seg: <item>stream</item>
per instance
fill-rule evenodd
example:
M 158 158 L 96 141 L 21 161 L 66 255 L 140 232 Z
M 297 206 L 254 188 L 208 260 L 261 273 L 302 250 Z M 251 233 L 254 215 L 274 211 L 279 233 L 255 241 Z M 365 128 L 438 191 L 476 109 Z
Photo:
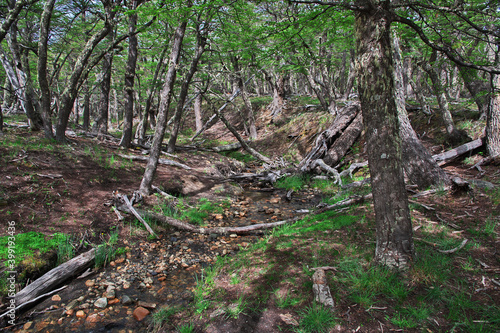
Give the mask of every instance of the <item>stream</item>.
M 218 256 L 231 255 L 259 240 L 261 236 L 255 235 L 202 235 L 169 229 L 169 231 L 159 235 L 159 239 L 131 243 L 127 240 L 122 241 L 130 251 L 111 262 L 107 267 L 96 270 L 85 276 L 66 282 L 69 286 L 26 311 L 16 320 L 17 324 L 13 332 L 110 332 L 126 333 L 151 331 L 151 321 L 153 313 L 164 307 L 184 306 L 193 301 L 197 278 L 201 276 L 202 270 L 216 261 Z M 223 216 L 216 216 L 207 222 L 208 226 L 241 226 L 285 220 L 301 214 L 296 211 L 312 208 L 320 202 L 321 196 L 315 191 L 306 189 L 298 193 L 293 193 L 291 202 L 285 199 L 286 191 L 277 189 L 261 190 L 255 188 L 249 188 L 235 200 Z

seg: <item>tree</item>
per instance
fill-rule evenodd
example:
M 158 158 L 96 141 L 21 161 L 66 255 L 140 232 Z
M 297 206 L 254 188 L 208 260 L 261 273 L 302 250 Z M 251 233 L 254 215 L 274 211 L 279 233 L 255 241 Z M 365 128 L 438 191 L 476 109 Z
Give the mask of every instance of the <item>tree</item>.
M 161 95 L 161 99 L 156 127 L 150 154 L 143 178 L 142 179 L 139 190 L 144 195 L 149 195 L 151 191 L 152 183 L 157 167 L 166 128 L 167 117 L 173 91 L 181 49 L 182 42 L 186 31 L 187 22 L 184 18 L 177 28 L 174 34 L 168 69 Z
M 399 135 L 397 109 L 394 97 L 395 93 L 391 45 L 390 26 L 393 21 L 388 1 L 372 0 L 370 1 L 357 1 L 356 4 L 364 9 L 356 12 L 356 39 L 358 88 L 362 108 L 365 127 L 365 136 L 370 172 L 375 214 L 377 239 L 376 243 L 375 260 L 387 266 L 402 269 L 407 268 L 411 263 L 414 253 L 411 222 L 403 174 L 401 142 Z
M 48 0 L 45 5 L 40 24 L 40 34 L 38 46 L 38 62 L 37 66 L 38 74 L 38 79 L 41 95 L 41 114 L 43 121 L 43 125 L 45 136 L 46 138 L 53 139 L 54 135 L 52 127 L 51 114 L 51 93 L 48 79 L 47 66 L 48 51 L 47 46 L 50 22 L 55 2 L 55 0 Z
M 138 52 L 138 42 L 135 33 L 137 21 L 137 14 L 136 9 L 138 4 L 138 0 L 133 0 L 131 3 L 131 7 L 132 13 L 129 14 L 129 35 L 130 33 L 129 42 L 128 55 L 125 76 L 125 81 L 124 98 L 125 102 L 124 109 L 124 123 L 123 134 L 120 142 L 120 146 L 129 148 L 132 140 L 132 133 L 134 109 L 134 82 Z

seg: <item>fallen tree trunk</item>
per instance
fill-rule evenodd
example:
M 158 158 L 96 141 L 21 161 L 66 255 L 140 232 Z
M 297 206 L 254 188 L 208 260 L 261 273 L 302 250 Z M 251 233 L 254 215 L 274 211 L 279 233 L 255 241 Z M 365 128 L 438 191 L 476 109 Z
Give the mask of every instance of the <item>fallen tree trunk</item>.
M 240 149 L 242 146 L 240 142 L 237 142 L 233 143 L 221 146 L 215 147 L 212 148 L 213 151 L 218 152 L 232 151 L 233 150 Z
M 158 163 L 160 164 L 172 166 L 176 166 L 182 168 L 186 170 L 191 170 L 192 168 L 184 164 L 170 160 L 166 159 L 158 159 Z M 144 156 L 130 155 L 117 154 L 117 156 L 127 159 L 134 160 L 144 161 L 148 161 L 149 157 Z
M 441 166 L 449 162 L 453 159 L 480 147 L 483 145 L 483 138 L 478 139 L 474 140 L 467 143 L 445 152 L 439 154 L 433 155 L 434 160 Z
M 329 152 L 330 154 L 328 158 L 333 162 L 335 160 L 340 160 L 345 154 L 352 144 L 348 145 L 348 143 L 355 140 L 361 132 L 362 122 L 361 115 L 358 119 L 357 116 L 362 112 L 358 103 L 348 105 L 341 110 L 331 126 L 320 134 L 319 135 L 316 140 L 313 148 L 299 164 L 298 169 L 301 172 L 305 172 L 309 171 L 316 160 L 325 158 L 325 157 Z M 342 142 L 335 146 L 334 145 L 337 140 L 341 138 L 342 137 Z M 330 166 L 334 164 L 326 163 Z M 355 136 L 354 140 L 351 139 Z
M 50 291 L 70 278 L 79 274 L 92 265 L 95 255 L 95 249 L 92 249 L 62 264 L 51 270 L 20 291 L 15 296 L 15 303 L 22 307 L 26 304 L 27 306 L 34 299 L 39 296 Z
M 373 197 L 372 193 L 370 193 L 364 196 L 353 196 L 345 200 L 339 202 L 335 204 L 324 207 L 316 211 L 315 214 L 319 214 L 330 210 L 338 209 L 343 207 L 362 203 L 368 200 L 371 200 Z

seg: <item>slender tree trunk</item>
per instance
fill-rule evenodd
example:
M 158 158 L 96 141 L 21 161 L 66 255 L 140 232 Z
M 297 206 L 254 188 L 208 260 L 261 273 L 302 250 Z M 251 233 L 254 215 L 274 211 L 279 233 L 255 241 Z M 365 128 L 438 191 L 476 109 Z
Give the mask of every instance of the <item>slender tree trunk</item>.
M 257 137 L 257 131 L 253 109 L 252 104 L 248 96 L 247 90 L 242 77 L 242 74 L 238 59 L 236 56 L 232 56 L 231 58 L 236 75 L 237 85 L 241 92 L 242 99 L 245 105 L 244 120 L 247 123 L 248 135 L 251 140 L 255 140 Z
M 156 91 L 156 84 L 159 74 L 163 67 L 163 61 L 165 57 L 166 53 L 168 49 L 168 43 L 163 49 L 161 53 L 154 73 L 153 78 L 146 101 L 146 104 L 144 109 L 141 123 L 139 124 L 136 136 L 141 145 L 144 141 L 146 132 L 148 128 L 148 118 L 152 119 L 151 120 L 151 124 L 154 125 L 154 117 L 152 109 L 152 105 L 153 101 Z
M 194 109 L 195 120 L 196 132 L 200 131 L 203 125 L 202 118 L 202 96 L 201 92 L 199 88 L 197 88 L 195 93 L 196 93 L 193 110 Z
M 183 111 L 187 96 L 190 84 L 193 77 L 197 70 L 199 61 L 205 50 L 206 42 L 206 37 L 198 34 L 197 39 L 196 51 L 191 63 L 190 67 L 187 73 L 181 86 L 181 89 L 176 110 L 174 117 L 174 125 L 169 141 L 167 145 L 167 153 L 175 153 L 175 144 L 177 140 L 178 134 L 180 130 Z
M 152 182 L 156 171 L 161 150 L 161 148 L 166 128 L 166 123 L 168 114 L 168 110 L 176 77 L 177 67 L 181 50 L 181 46 L 184 36 L 187 24 L 188 23 L 184 20 L 175 31 L 169 65 L 164 85 L 161 94 L 161 99 L 155 132 L 149 158 L 142 181 L 141 182 L 139 191 L 144 195 L 149 195 L 151 191 Z
M 73 104 L 77 94 L 78 85 L 83 72 L 93 51 L 100 41 L 106 37 L 111 29 L 110 21 L 114 15 L 113 11 L 109 9 L 109 17 L 105 22 L 104 27 L 100 29 L 97 33 L 90 38 L 81 52 L 74 66 L 66 87 L 63 92 L 61 98 L 61 105 L 58 111 L 58 117 L 56 127 L 56 141 L 61 142 L 65 142 L 65 134 Z
M 84 85 L 84 98 L 83 119 L 83 128 L 86 132 L 89 128 L 90 124 L 90 115 L 91 111 L 90 102 L 90 93 L 88 84 L 87 80 Z
M 445 93 L 445 88 L 442 83 L 436 68 L 434 68 L 436 62 L 437 52 L 433 51 L 431 58 L 428 63 L 426 62 L 422 62 L 422 68 L 426 71 L 430 78 L 432 83 L 432 88 L 437 100 L 442 118 L 450 143 L 454 144 L 459 143 L 465 139 L 464 133 L 458 130 L 455 125 L 450 111 L 449 106 L 448 100 Z
M 367 147 L 375 214 L 377 239 L 376 244 L 375 260 L 382 264 L 403 270 L 409 266 L 414 255 L 414 248 L 412 234 L 412 229 L 402 163 L 401 142 L 399 135 L 397 109 L 395 101 L 395 95 L 392 56 L 390 37 L 390 16 L 386 1 L 369 0 L 371 1 L 358 0 L 357 4 L 370 7 L 366 10 L 356 12 L 355 28 L 356 36 L 358 84 L 365 128 L 365 136 Z
M 399 45 L 399 38 L 396 33 L 393 33 L 393 52 L 395 85 L 395 96 L 398 115 L 400 135 L 402 139 L 402 157 L 405 162 L 403 165 L 406 174 L 412 183 L 417 185 L 421 189 L 427 189 L 429 186 L 448 185 L 450 181 L 446 173 L 441 169 L 421 142 L 412 127 L 405 107 L 405 90 L 403 75 L 403 68 Z
M 38 46 L 38 62 L 37 66 L 39 83 L 41 95 L 41 114 L 43 121 L 43 127 L 46 138 L 53 139 L 54 135 L 52 127 L 51 112 L 51 95 L 47 72 L 47 45 L 50 23 L 55 0 L 48 0 L 45 4 L 40 23 L 40 34 Z
M 129 38 L 128 56 L 125 75 L 125 87 L 124 92 L 125 98 L 124 113 L 123 134 L 119 145 L 128 148 L 130 147 L 133 135 L 134 94 L 134 82 L 137 59 L 138 45 L 137 37 L 134 33 L 136 29 L 137 19 L 137 14 L 135 11 L 129 15 L 129 32 L 131 35 Z M 136 9 L 137 5 L 137 0 L 133 0 L 132 3 L 132 10 Z
M 108 133 L 109 109 L 109 101 L 111 78 L 111 73 L 113 54 L 111 53 L 107 53 L 102 60 L 102 80 L 100 86 L 100 96 L 98 110 L 99 114 L 98 118 L 96 122 L 96 131 L 99 138 Z
M 496 74 L 497 75 L 492 74 L 491 81 L 492 93 L 491 91 L 490 106 L 488 112 L 486 128 L 486 143 L 488 152 L 490 156 L 500 156 L 500 75 Z
M 15 97 L 13 93 L 12 92 L 12 86 L 11 84 L 8 76 L 6 76 L 5 81 L 5 83 L 3 89 L 3 98 L 2 107 L 4 110 L 7 109 L 11 109 L 15 103 Z

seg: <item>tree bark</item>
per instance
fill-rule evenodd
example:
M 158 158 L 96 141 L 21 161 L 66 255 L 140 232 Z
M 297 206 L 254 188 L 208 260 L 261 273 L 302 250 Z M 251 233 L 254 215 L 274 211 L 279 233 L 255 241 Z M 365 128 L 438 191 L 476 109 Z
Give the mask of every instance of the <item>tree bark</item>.
M 454 123 L 449 107 L 448 99 L 446 98 L 445 89 L 442 83 L 437 71 L 434 67 L 436 62 L 437 55 L 437 51 L 433 50 L 433 53 L 428 63 L 426 62 L 422 62 L 422 68 L 426 71 L 430 78 L 432 83 L 432 88 L 437 100 L 442 118 L 450 143 L 454 144 L 459 143 L 465 139 L 466 135 L 462 132 L 457 129 Z
M 131 9 L 135 11 L 129 15 L 129 43 L 127 63 L 125 73 L 125 79 L 124 98 L 125 102 L 124 109 L 124 115 L 123 134 L 119 145 L 128 148 L 130 147 L 133 135 L 133 126 L 134 104 L 134 82 L 137 59 L 138 51 L 138 42 L 135 33 L 137 21 L 137 14 L 135 10 L 137 7 L 137 0 L 131 1 Z
M 425 189 L 431 186 L 446 185 L 450 185 L 450 180 L 447 174 L 441 169 L 421 142 L 413 129 L 409 120 L 405 105 L 406 104 L 405 95 L 405 88 L 403 80 L 403 69 L 399 44 L 399 38 L 396 33 L 393 33 L 393 53 L 394 65 L 395 87 L 395 96 L 398 115 L 400 135 L 402 139 L 402 157 L 405 162 L 403 166 L 406 174 L 412 183 L 416 185 L 421 189 Z
M 113 54 L 111 53 L 107 53 L 102 60 L 102 79 L 100 83 L 100 94 L 98 110 L 99 114 L 95 125 L 98 138 L 108 134 L 109 110 L 109 100 L 111 80 L 111 73 Z
M 70 278 L 79 274 L 89 267 L 94 260 L 95 254 L 95 249 L 93 249 L 80 255 L 51 270 L 17 293 L 15 297 L 16 303 L 20 305 L 26 303 L 40 295 L 46 293 Z
M 492 74 L 491 81 L 491 87 L 492 89 L 490 101 L 490 105 L 488 111 L 486 129 L 486 143 L 488 152 L 491 157 L 495 157 L 500 155 L 500 75 L 496 74 Z
M 200 131 L 203 125 L 202 120 L 202 96 L 201 92 L 198 87 L 196 90 L 196 95 L 193 109 L 195 117 L 195 122 L 196 132 Z
M 47 46 L 50 23 L 55 0 L 48 0 L 45 4 L 40 23 L 40 34 L 38 46 L 38 62 L 37 66 L 39 83 L 41 95 L 41 114 L 43 121 L 43 127 L 46 138 L 53 139 L 54 135 L 52 127 L 51 112 L 51 95 L 47 72 Z
M 71 75 L 68 80 L 67 85 L 62 94 L 61 99 L 61 105 L 59 109 L 56 127 L 56 141 L 63 142 L 66 140 L 65 134 L 73 104 L 77 94 L 78 85 L 83 72 L 94 49 L 108 34 L 111 30 L 111 21 L 115 14 L 115 13 L 110 7 L 110 3 L 106 1 L 105 3 L 106 15 L 106 19 L 102 28 L 88 40 L 85 46 L 80 53 L 74 66 Z
M 242 99 L 244 103 L 245 107 L 244 117 L 243 122 L 247 123 L 248 135 L 251 140 L 257 139 L 257 131 L 255 121 L 255 117 L 253 112 L 253 108 L 247 92 L 246 86 L 243 80 L 242 76 L 241 67 L 240 69 L 238 58 L 235 56 L 231 56 L 231 60 L 233 64 L 233 67 L 235 72 L 237 85 L 241 93 Z
M 358 86 L 365 127 L 365 135 L 371 179 L 376 225 L 376 242 L 375 261 L 387 266 L 399 269 L 405 269 L 410 265 L 414 254 L 411 220 L 409 211 L 402 164 L 401 140 L 399 136 L 397 109 L 394 96 L 395 95 L 390 31 L 391 17 L 386 1 L 373 0 L 369 1 L 357 0 L 358 4 L 368 8 L 366 10 L 356 12 L 355 25 L 357 60 Z
M 199 61 L 205 50 L 206 42 L 206 36 L 201 35 L 198 31 L 196 50 L 195 54 L 188 71 L 181 86 L 181 89 L 176 110 L 174 117 L 174 125 L 167 147 L 167 153 L 175 153 L 175 144 L 177 140 L 178 134 L 180 130 L 183 111 L 187 96 L 190 84 L 193 77 L 197 70 Z
M 181 50 L 181 46 L 184 36 L 187 24 L 188 23 L 184 20 L 178 27 L 175 32 L 169 64 L 165 82 L 161 94 L 161 99 L 155 132 L 148 162 L 141 182 L 139 192 L 144 195 L 149 195 L 151 191 L 152 182 L 157 168 L 159 156 L 161 151 L 161 147 L 166 129 L 166 122 L 174 85 L 176 77 L 177 67 Z

